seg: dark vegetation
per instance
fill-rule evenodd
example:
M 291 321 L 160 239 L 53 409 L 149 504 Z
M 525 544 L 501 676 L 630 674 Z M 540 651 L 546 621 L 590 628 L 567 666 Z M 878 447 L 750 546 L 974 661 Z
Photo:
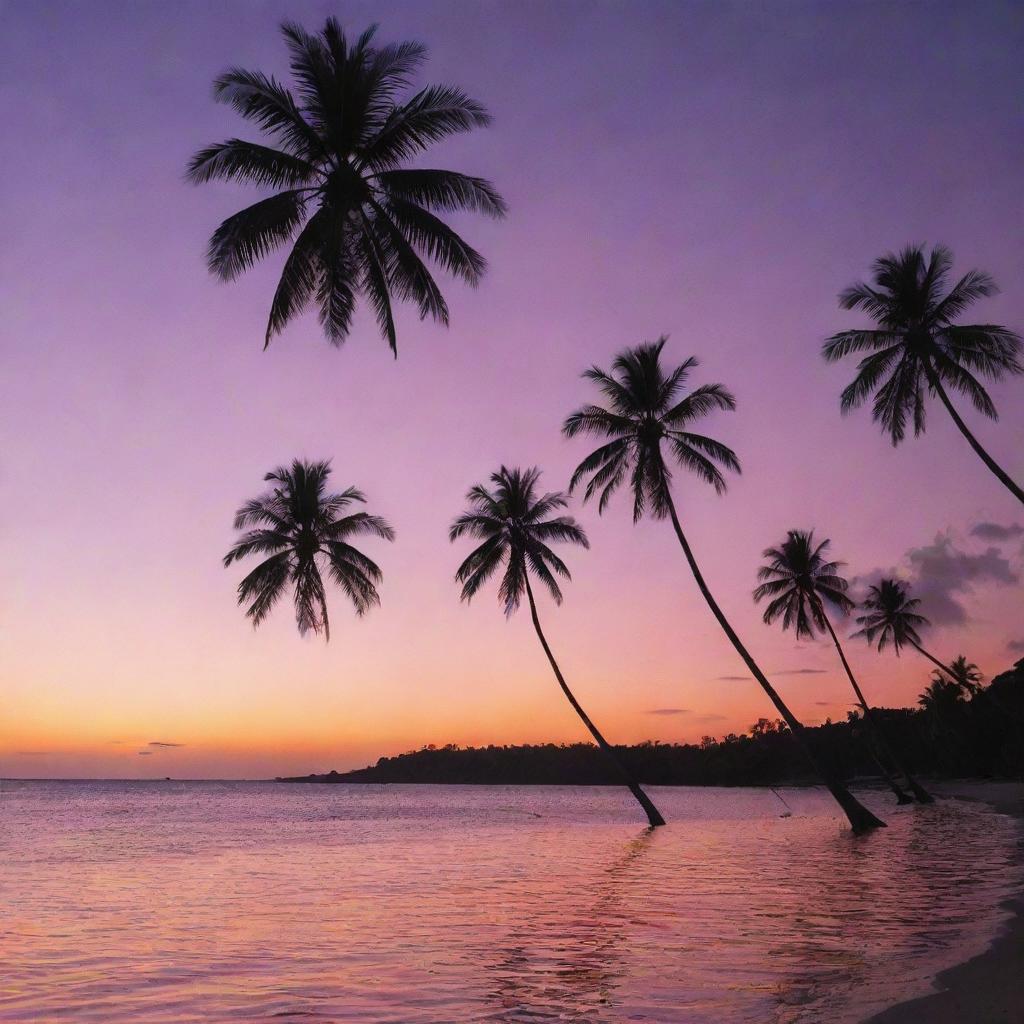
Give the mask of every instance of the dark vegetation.
M 873 709 L 891 740 L 898 745 L 911 770 L 928 776 L 1018 778 L 1024 775 L 1024 663 L 1023 659 L 972 695 L 951 692 L 952 684 L 928 686 L 917 709 Z M 350 772 L 308 776 L 281 781 L 367 783 L 615 785 L 622 782 L 598 747 L 588 743 L 478 747 L 432 746 L 393 757 L 381 757 L 374 766 Z M 615 748 L 640 782 L 653 785 L 767 785 L 817 782 L 812 769 L 783 722 L 760 719 L 746 735 L 731 734 L 719 740 L 706 736 L 698 745 L 651 742 Z M 878 777 L 861 714 L 850 712 L 846 721 L 804 727 L 807 738 L 836 774 L 845 779 Z

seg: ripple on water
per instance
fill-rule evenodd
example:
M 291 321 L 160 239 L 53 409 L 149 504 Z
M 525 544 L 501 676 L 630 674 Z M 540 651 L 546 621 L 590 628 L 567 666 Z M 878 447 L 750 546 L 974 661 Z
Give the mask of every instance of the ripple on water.
M 631 797 L 613 789 L 296 786 L 202 783 L 3 783 L 0 846 L 0 1021 L 282 1021 L 286 1020 L 410 1024 L 450 1021 L 765 1022 L 850 1021 L 925 987 L 936 972 L 983 949 L 1002 916 L 999 904 L 1020 882 L 1017 823 L 980 805 L 951 801 L 895 809 L 876 795 L 890 828 L 859 839 L 850 835 L 824 795 L 814 790 L 785 791 L 794 816 L 781 820 L 777 798 L 763 790 L 661 789 L 656 799 L 672 824 L 650 832 L 632 823 Z

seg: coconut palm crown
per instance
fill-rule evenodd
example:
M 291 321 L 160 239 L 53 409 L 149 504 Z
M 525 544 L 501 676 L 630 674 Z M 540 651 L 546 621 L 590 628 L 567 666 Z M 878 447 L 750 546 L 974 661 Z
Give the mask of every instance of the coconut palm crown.
M 947 387 L 969 398 L 978 411 L 995 420 L 998 412 L 978 376 L 998 382 L 1004 375 L 1024 372 L 1020 359 L 1021 337 L 1005 327 L 993 324 L 960 325 L 954 322 L 974 301 L 997 293 L 995 282 L 986 272 L 970 270 L 945 292 L 953 261 L 951 250 L 937 244 L 927 257 L 922 246 L 915 245 L 877 259 L 873 267 L 873 284 L 856 283 L 839 294 L 841 308 L 867 312 L 878 328 L 841 331 L 825 341 L 822 355 L 832 362 L 854 353 L 869 353 L 861 359 L 855 379 L 841 394 L 841 409 L 845 413 L 861 405 L 874 391 L 873 414 L 896 446 L 904 438 L 908 421 L 912 422 L 916 436 L 925 430 L 925 396 Z
M 870 587 L 868 593 L 861 606 L 866 613 L 857 617 L 856 622 L 862 627 L 852 635 L 862 637 L 869 643 L 876 643 L 878 651 L 882 651 L 891 643 L 897 655 L 904 644 L 918 646 L 921 642 L 918 630 L 929 625 L 929 620 L 914 610 L 920 606 L 920 600 L 910 597 L 906 584 L 894 578 L 887 578 Z
M 922 246 L 909 246 L 897 255 L 885 255 L 874 263 L 874 285 L 857 283 L 840 294 L 842 308 L 864 310 L 876 321 L 878 328 L 842 331 L 826 340 L 822 354 L 831 362 L 852 353 L 866 353 L 859 363 L 857 375 L 841 394 L 841 408 L 844 413 L 862 404 L 873 391 L 873 415 L 896 446 L 905 438 L 908 420 L 913 422 L 915 436 L 925 432 L 926 396 L 937 396 L 956 426 L 986 467 L 1018 501 L 1024 503 L 1024 489 L 1000 466 L 970 430 L 953 403 L 949 390 L 969 398 L 976 410 L 993 420 L 999 418 L 994 404 L 978 377 L 999 381 L 1006 375 L 1024 372 L 1020 358 L 1022 339 L 1008 328 L 994 324 L 961 325 L 954 322 L 974 301 L 997 292 L 994 281 L 984 271 L 970 270 L 945 293 L 946 282 L 952 266 L 952 253 L 944 246 L 935 246 L 927 258 Z
M 828 627 L 822 602 L 828 602 L 845 615 L 856 606 L 847 595 L 848 583 L 839 573 L 843 563 L 826 559 L 825 553 L 831 542 L 827 538 L 815 547 L 812 531 L 790 530 L 781 546 L 766 549 L 763 553 L 768 562 L 757 571 L 760 582 L 752 594 L 756 603 L 770 598 L 763 614 L 763 621 L 770 625 L 781 616 L 783 630 L 793 627 L 798 638 L 812 638 L 818 630 L 825 631 Z
M 421 315 L 448 324 L 448 306 L 424 259 L 475 286 L 487 264 L 438 214 L 466 210 L 501 218 L 507 210 L 504 201 L 489 181 L 453 171 L 407 165 L 438 141 L 491 123 L 486 109 L 453 85 L 430 86 L 404 96 L 427 51 L 417 42 L 375 45 L 376 25 L 350 41 L 336 19 L 328 18 L 321 33 L 311 34 L 291 21 L 282 25 L 295 92 L 265 73 L 232 67 L 214 82 L 214 98 L 230 105 L 265 136 L 263 143 L 233 138 L 198 151 L 189 164 L 186 177 L 193 182 L 240 181 L 274 193 L 226 219 L 213 233 L 207 255 L 209 268 L 220 280 L 231 281 L 282 245 L 291 245 L 270 309 L 264 345 L 292 319 L 315 302 L 326 338 L 337 346 L 348 336 L 358 296 L 366 297 L 393 352 L 397 353 L 394 301 L 412 301 Z
M 567 506 L 567 498 L 562 492 L 537 493 L 540 470 L 502 467 L 490 477 L 492 488 L 476 484 L 467 494 L 469 509 L 454 521 L 449 531 L 451 542 L 467 534 L 482 541 L 462 562 L 455 579 L 462 584 L 461 598 L 468 602 L 500 567 L 505 566 L 497 595 L 509 617 L 516 611 L 529 585 L 528 574 L 532 574 L 544 584 L 557 604 L 563 597 L 557 578 L 571 579 L 568 568 L 549 546 L 551 542 L 566 542 L 588 548 L 589 543 L 582 527 L 570 516 L 551 514 Z
M 330 633 L 324 573 L 345 593 L 360 616 L 379 603 L 378 585 L 383 577 L 378 565 L 350 543 L 353 537 L 372 535 L 392 542 L 395 532 L 383 518 L 361 511 L 349 512 L 351 505 L 367 501 L 363 493 L 353 487 L 336 494 L 326 491 L 331 463 L 294 460 L 290 467 L 278 467 L 263 478 L 274 485 L 266 493 L 243 504 L 236 514 L 233 528 L 243 532 L 223 560 L 225 567 L 250 555 L 267 556 L 237 585 L 238 604 L 247 605 L 246 614 L 257 627 L 288 590 L 292 590 L 299 633 L 322 633 L 327 641 Z
M 626 349 L 616 356 L 609 373 L 595 366 L 583 372 L 583 378 L 593 381 L 608 400 L 608 406 L 585 405 L 568 416 L 562 430 L 569 439 L 580 434 L 596 435 L 606 441 L 579 464 L 570 481 L 570 494 L 585 478 L 584 502 L 599 493 L 598 511 L 602 513 L 613 493 L 629 475 L 635 522 L 648 512 L 656 518 L 665 518 L 671 509 L 671 462 L 691 471 L 722 494 L 727 486 L 720 466 L 740 473 L 739 461 L 732 450 L 720 442 L 690 429 L 692 424 L 715 409 L 735 410 L 735 398 L 722 384 L 705 384 L 683 394 L 691 370 L 699 364 L 694 356 L 666 373 L 659 358 L 668 338 Z

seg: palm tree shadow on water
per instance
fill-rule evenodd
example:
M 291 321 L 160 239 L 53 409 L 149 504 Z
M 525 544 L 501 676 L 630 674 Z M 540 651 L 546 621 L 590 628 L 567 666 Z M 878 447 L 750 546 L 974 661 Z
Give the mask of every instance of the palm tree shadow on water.
M 484 998 L 492 1008 L 481 1015 L 480 1020 L 505 1022 L 548 1021 L 595 1022 L 614 1010 L 614 996 L 627 974 L 622 960 L 632 918 L 625 897 L 634 870 L 650 851 L 660 830 L 650 825 L 628 842 L 623 850 L 594 880 L 585 913 L 566 906 L 566 912 L 520 920 L 483 966 L 492 980 Z

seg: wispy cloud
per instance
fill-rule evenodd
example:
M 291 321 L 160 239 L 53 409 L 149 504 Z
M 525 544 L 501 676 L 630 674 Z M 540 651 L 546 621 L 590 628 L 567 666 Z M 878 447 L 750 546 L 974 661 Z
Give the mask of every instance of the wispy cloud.
M 138 751 L 138 756 L 152 756 L 152 751 L 145 750 L 143 751 Z
M 156 741 L 150 741 L 148 746 L 156 748 L 177 748 L 185 746 L 183 743 Z
M 646 713 L 648 714 L 662 716 L 669 716 L 682 715 L 691 713 L 690 709 L 680 708 L 658 708 L 654 709 L 649 709 Z
M 909 580 L 915 597 L 921 600 L 923 612 L 934 625 L 963 625 L 969 618 L 963 599 L 979 585 L 1012 586 L 1020 582 L 1018 567 L 997 545 L 991 545 L 983 550 L 969 550 L 957 544 L 950 531 L 937 533 L 933 543 L 910 549 L 906 552 L 902 571 L 895 568 L 878 569 L 853 581 L 857 587 L 885 576 L 901 576 Z M 1024 530 L 1016 524 L 1006 526 L 987 522 L 978 524 L 971 529 L 971 535 L 987 539 L 1008 540 Z
M 936 624 L 964 624 L 969 617 L 961 599 L 979 584 L 1016 585 L 1019 581 L 1019 575 L 1008 560 L 997 547 L 991 546 L 981 553 L 968 552 L 957 548 L 948 534 L 939 534 L 931 545 L 909 550 L 907 557 L 916 577 L 915 593 L 921 600 L 931 621 Z
M 1007 647 L 1008 650 L 1015 653 L 1019 653 L 1024 652 L 1024 639 L 1020 639 L 1018 640 L 1012 640 L 1008 642 Z
M 977 523 L 970 531 L 971 536 L 976 536 L 984 540 L 996 542 L 1005 542 L 1024 535 L 1024 525 L 1013 523 L 1006 525 L 986 521 Z

